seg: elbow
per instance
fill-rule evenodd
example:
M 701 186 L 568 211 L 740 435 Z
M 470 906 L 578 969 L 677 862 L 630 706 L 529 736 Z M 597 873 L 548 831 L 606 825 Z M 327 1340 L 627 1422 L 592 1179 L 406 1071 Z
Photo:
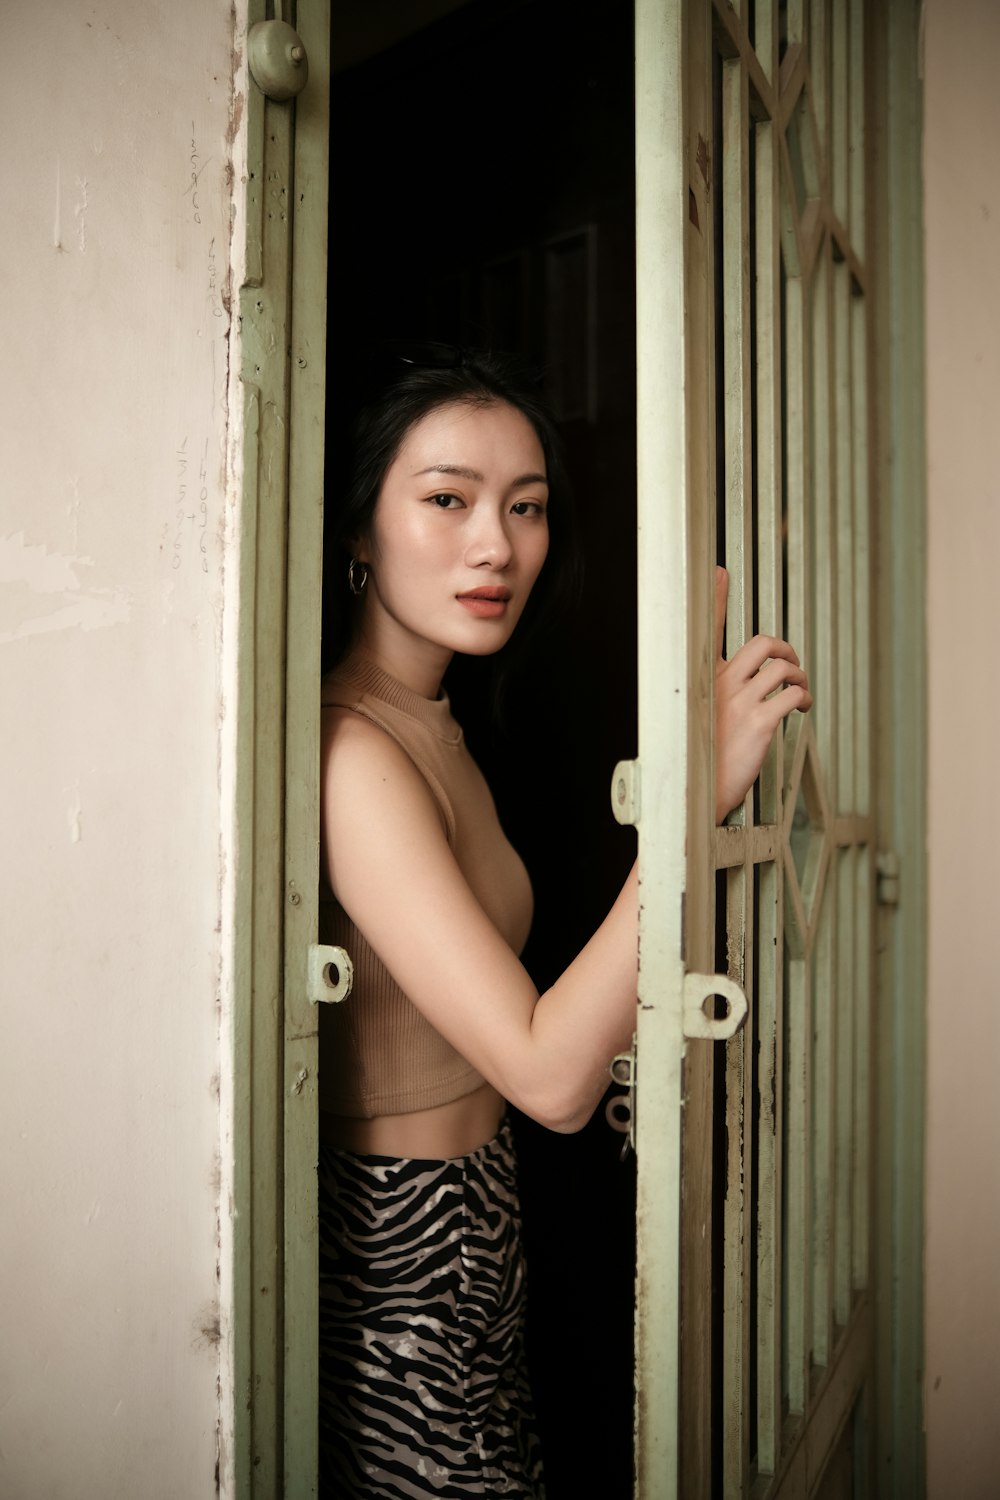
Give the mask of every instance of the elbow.
M 585 1099 L 580 1090 L 550 1086 L 519 1093 L 511 1099 L 518 1109 L 543 1127 L 556 1133 L 570 1135 L 578 1132 L 590 1121 L 596 1103 L 589 1093 Z

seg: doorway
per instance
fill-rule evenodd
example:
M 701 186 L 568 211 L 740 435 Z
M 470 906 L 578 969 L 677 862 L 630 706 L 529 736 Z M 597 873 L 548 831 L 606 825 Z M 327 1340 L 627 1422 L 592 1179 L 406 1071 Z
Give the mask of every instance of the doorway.
M 383 339 L 432 339 L 517 353 L 542 372 L 543 391 L 559 422 L 574 488 L 585 569 L 579 609 L 534 653 L 496 720 L 483 664 L 455 662 L 447 682 L 455 712 L 494 792 L 502 822 L 533 876 L 537 913 L 524 960 L 538 987 L 545 988 L 577 953 L 609 910 L 634 856 L 634 839 L 611 818 L 608 789 L 614 764 L 635 752 L 635 395 L 633 32 L 631 7 L 598 0 L 567 7 L 556 0 L 480 0 L 387 7 L 380 25 L 362 0 L 333 6 L 327 422 L 334 451 L 354 354 Z M 530 1277 L 529 1351 L 551 1500 L 587 1493 L 628 1494 L 632 1484 L 634 1166 L 600 1110 L 577 1137 L 554 1136 L 524 1119 L 515 1119 Z M 339 559 L 328 559 L 328 587 L 337 586 Z M 579 1441 L 582 1416 L 590 1439 Z

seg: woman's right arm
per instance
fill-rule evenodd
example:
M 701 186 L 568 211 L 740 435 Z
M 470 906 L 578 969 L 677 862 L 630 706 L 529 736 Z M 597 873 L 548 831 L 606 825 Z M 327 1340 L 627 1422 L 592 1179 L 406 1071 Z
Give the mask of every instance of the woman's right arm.
M 457 865 L 428 786 L 405 752 L 376 726 L 354 714 L 327 714 L 324 732 L 321 787 L 325 874 L 339 901 L 402 989 L 436 1029 L 506 1098 L 546 1127 L 571 1132 L 586 1123 L 606 1088 L 611 1059 L 629 1044 L 634 1027 L 637 977 L 637 882 L 634 868 L 611 912 L 585 948 L 552 987 L 540 996 L 520 961 L 483 910 Z

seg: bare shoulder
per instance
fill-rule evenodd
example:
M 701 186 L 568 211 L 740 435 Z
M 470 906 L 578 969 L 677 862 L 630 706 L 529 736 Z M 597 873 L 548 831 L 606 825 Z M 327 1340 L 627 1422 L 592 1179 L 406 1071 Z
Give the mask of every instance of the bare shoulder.
M 349 870 L 363 863 L 397 861 L 404 850 L 419 846 L 426 856 L 432 848 L 448 845 L 439 808 L 425 778 L 401 745 L 376 723 L 351 709 L 325 707 L 322 716 L 321 760 L 320 767 L 321 814 L 326 876 L 339 895 Z
M 423 778 L 410 757 L 392 735 L 367 716 L 352 709 L 338 706 L 324 706 L 322 711 L 321 772 L 323 783 L 330 783 L 330 789 L 369 789 L 376 784 L 399 780 L 409 785 L 425 785 Z

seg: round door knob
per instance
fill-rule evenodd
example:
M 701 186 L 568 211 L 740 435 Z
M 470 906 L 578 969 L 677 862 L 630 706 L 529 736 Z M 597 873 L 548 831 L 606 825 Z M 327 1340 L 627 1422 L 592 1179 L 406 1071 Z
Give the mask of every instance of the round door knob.
M 274 19 L 253 24 L 248 35 L 248 55 L 250 71 L 259 88 L 270 99 L 280 102 L 293 98 L 304 88 L 308 78 L 308 61 L 304 45 L 293 27 L 285 22 Z

